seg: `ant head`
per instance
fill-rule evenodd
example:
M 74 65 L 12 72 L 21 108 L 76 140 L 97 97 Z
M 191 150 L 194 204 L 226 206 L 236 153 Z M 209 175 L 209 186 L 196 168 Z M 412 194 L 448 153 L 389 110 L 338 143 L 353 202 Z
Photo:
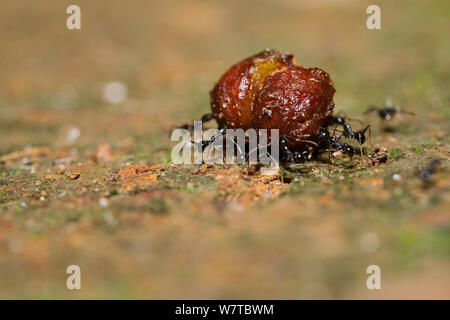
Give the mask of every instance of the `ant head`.
M 363 132 L 359 131 L 358 131 L 356 135 L 356 139 L 360 144 L 364 144 L 366 137 L 365 139 L 365 134 Z
M 366 140 L 365 133 L 369 128 L 370 126 L 369 124 L 365 129 L 356 132 L 356 137 L 357 141 L 361 144 L 364 144 L 365 140 Z

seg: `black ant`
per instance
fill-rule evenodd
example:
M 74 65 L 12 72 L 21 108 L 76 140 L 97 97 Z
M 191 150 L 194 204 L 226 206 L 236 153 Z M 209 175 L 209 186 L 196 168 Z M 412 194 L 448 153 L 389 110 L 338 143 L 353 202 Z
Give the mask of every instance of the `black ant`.
M 373 113 L 380 117 L 383 120 L 390 120 L 397 114 L 407 114 L 412 116 L 416 115 L 413 112 L 402 110 L 399 106 L 393 107 L 391 99 L 387 98 L 389 99 L 386 99 L 385 105 L 382 109 L 372 105 L 364 112 L 364 114 Z
M 207 113 L 202 116 L 200 122 L 201 120 L 202 124 L 211 120 L 215 118 L 213 114 L 211 113 Z M 180 129 L 193 130 L 194 128 L 192 124 L 183 124 L 182 126 L 178 127 Z
M 341 116 L 331 116 L 329 121 L 330 123 L 334 123 L 343 127 L 343 134 L 344 136 L 355 140 L 361 144 L 364 144 L 365 140 L 366 140 L 365 133 L 370 127 L 370 125 L 369 125 L 365 128 L 363 130 L 359 130 L 353 131 L 350 125 L 346 123 L 345 118 Z
M 428 181 L 433 173 L 436 171 L 436 167 L 437 167 L 441 160 L 440 158 L 435 158 L 428 162 L 424 170 L 420 172 L 420 176 L 423 181 Z
M 280 143 L 281 159 L 285 161 L 286 162 L 290 162 L 301 163 L 312 158 L 312 155 L 310 150 L 305 150 L 300 152 L 298 151 L 291 151 L 288 146 L 288 142 L 286 138 L 280 138 Z
M 315 158 L 318 158 L 319 154 L 324 151 L 332 152 L 339 151 L 351 157 L 353 157 L 355 150 L 349 143 L 341 143 L 338 139 L 339 137 L 332 135 L 328 129 L 329 128 L 320 128 L 317 138 L 318 142 L 314 147 L 309 147 L 308 150 L 299 152 L 290 150 L 287 146 L 287 141 L 284 137 L 280 141 L 280 145 L 281 151 L 284 156 L 284 160 L 298 163 Z M 369 126 L 362 130 L 353 131 L 350 125 L 346 123 L 344 118 L 340 116 L 332 116 L 329 123 L 334 123 L 343 126 L 343 136 L 356 140 L 361 144 L 362 144 L 366 141 L 365 133 Z
M 348 123 L 347 125 L 345 118 L 341 116 L 331 116 L 328 121 L 326 128 L 320 128 L 317 137 L 317 143 L 312 141 L 306 141 L 313 145 L 302 151 L 291 151 L 288 146 L 288 140 L 282 137 L 280 140 L 280 155 L 282 160 L 289 162 L 301 163 L 318 157 L 321 152 L 325 151 L 332 152 L 339 151 L 351 157 L 356 153 L 354 149 L 349 143 L 342 143 L 338 140 L 339 136 L 332 135 L 327 127 L 332 124 L 336 124 L 342 126 L 343 130 L 341 131 L 344 136 L 355 140 L 360 144 L 364 144 L 366 140 L 365 132 L 371 127 L 368 126 L 362 130 L 358 130 L 354 131 Z M 207 146 L 211 144 L 216 140 L 217 136 L 213 136 L 208 140 L 203 140 L 201 143 L 201 149 L 204 150 Z M 214 115 L 209 113 L 202 116 L 201 121 L 203 123 L 214 119 Z M 225 127 L 218 128 L 218 135 L 223 135 L 226 131 Z M 192 129 L 192 125 L 185 124 L 179 128 L 188 129 Z M 336 127 L 332 130 L 335 131 Z
M 220 127 L 222 128 L 218 128 L 218 135 L 213 136 L 208 140 L 202 140 L 201 143 L 201 149 L 202 151 L 208 146 L 214 142 L 219 136 L 224 134 L 226 132 L 226 128 L 224 127 Z M 202 116 L 200 122 L 201 120 L 202 125 L 207 122 L 212 120 L 215 119 L 214 115 L 211 113 L 207 113 Z M 190 130 L 194 130 L 194 125 L 186 123 L 176 128 L 181 129 Z

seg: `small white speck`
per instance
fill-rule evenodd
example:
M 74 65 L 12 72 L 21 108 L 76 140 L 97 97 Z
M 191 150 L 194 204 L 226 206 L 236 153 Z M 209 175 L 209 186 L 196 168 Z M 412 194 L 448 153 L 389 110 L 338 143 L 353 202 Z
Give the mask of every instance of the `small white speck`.
M 106 101 L 110 103 L 119 103 L 123 102 L 127 99 L 128 95 L 128 89 L 126 85 L 124 83 L 116 81 L 117 82 L 110 82 L 106 84 L 103 88 L 102 93 L 102 98 Z
M 65 143 L 68 145 L 73 145 L 75 142 L 79 137 L 81 133 L 80 129 L 76 127 L 74 127 L 68 130 L 65 140 Z
M 108 205 L 109 204 L 107 199 L 102 197 L 102 198 L 99 199 L 99 205 L 102 207 L 107 207 Z
M 396 181 L 400 181 L 402 180 L 402 176 L 399 174 L 394 174 L 392 177 L 393 180 Z

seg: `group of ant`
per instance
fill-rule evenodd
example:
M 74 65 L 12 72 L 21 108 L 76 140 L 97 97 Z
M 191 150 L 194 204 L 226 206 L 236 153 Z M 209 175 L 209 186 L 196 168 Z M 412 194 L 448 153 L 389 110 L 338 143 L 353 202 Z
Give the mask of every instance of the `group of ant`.
M 369 129 L 370 134 L 370 125 L 360 130 L 353 130 L 350 124 L 346 123 L 348 118 L 339 115 L 335 116 L 334 115 L 329 117 L 325 126 L 320 128 L 315 142 L 310 141 L 312 146 L 302 151 L 291 151 L 288 146 L 288 142 L 285 138 L 281 137 L 280 142 L 280 160 L 285 163 L 292 162 L 297 163 L 301 163 L 309 160 L 318 159 L 322 153 L 327 152 L 330 154 L 340 153 L 351 157 L 356 153 L 354 147 L 348 143 L 341 142 L 342 137 L 354 140 L 361 145 L 365 143 L 366 139 L 366 133 Z M 393 107 L 390 99 L 387 99 L 384 107 L 370 106 L 363 114 L 373 113 L 384 121 L 389 121 L 396 115 L 401 113 L 403 114 L 414 115 L 414 113 L 408 111 L 402 110 L 399 106 Z M 201 143 L 202 150 L 215 141 L 216 137 L 214 136 L 209 140 L 203 140 Z M 208 113 L 201 118 L 202 123 L 209 121 L 214 119 L 214 114 Z M 224 134 L 227 128 L 218 128 L 218 134 Z M 192 127 L 186 124 L 180 128 L 189 129 Z M 335 126 L 330 130 L 328 127 Z M 337 129 L 340 125 L 341 129 Z
M 298 163 L 317 158 L 323 152 L 333 153 L 338 152 L 353 157 L 355 150 L 353 146 L 347 143 L 340 141 L 342 137 L 348 138 L 356 141 L 361 145 L 365 143 L 366 139 L 366 132 L 369 130 L 370 135 L 370 124 L 363 129 L 354 131 L 350 125 L 346 122 L 346 118 L 338 115 L 339 116 L 331 116 L 325 126 L 319 129 L 318 142 L 312 150 L 313 152 L 308 151 L 296 152 L 291 152 L 287 146 L 287 142 L 284 138 L 279 141 L 282 149 L 283 159 L 287 162 L 293 162 Z M 374 114 L 384 121 L 389 121 L 396 115 L 401 113 L 415 116 L 412 112 L 403 110 L 398 106 L 393 107 L 390 99 L 387 99 L 384 107 L 371 106 L 363 113 L 366 114 L 372 113 Z M 330 133 L 329 127 L 334 125 L 333 133 Z M 338 126 L 342 126 L 341 130 L 336 129 Z M 336 135 L 337 131 L 341 135 Z

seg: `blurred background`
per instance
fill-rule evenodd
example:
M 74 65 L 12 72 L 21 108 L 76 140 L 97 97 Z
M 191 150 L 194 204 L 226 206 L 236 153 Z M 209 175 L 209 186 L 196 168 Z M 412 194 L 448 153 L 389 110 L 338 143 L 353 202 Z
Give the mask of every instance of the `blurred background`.
M 209 92 L 222 74 L 233 64 L 266 48 L 273 48 L 294 54 L 298 63 L 305 66 L 317 66 L 329 72 L 337 90 L 335 97 L 336 109 L 351 114 L 359 114 L 370 104 L 383 104 L 386 96 L 391 96 L 394 103 L 419 112 L 419 118 L 431 112 L 441 113 L 449 112 L 441 103 L 448 101 L 449 46 L 446 40 L 448 28 L 448 1 L 434 1 L 432 5 L 426 1 L 379 1 L 382 17 L 382 30 L 367 30 L 366 25 L 366 9 L 370 2 L 346 0 L 298 1 L 294 0 L 270 1 L 262 0 L 243 3 L 239 1 L 152 1 L 124 3 L 120 1 L 96 2 L 48 1 L 44 4 L 28 1 L 4 4 L 1 14 L 2 45 L 0 55 L 1 71 L 0 75 L 1 135 L 6 137 L 0 147 L 1 152 L 11 151 L 18 145 L 54 142 L 59 129 L 64 124 L 76 125 L 82 132 L 79 142 L 84 147 L 100 137 L 111 141 L 131 134 L 147 139 L 150 131 L 167 128 L 171 124 L 195 119 L 209 110 Z M 105 85 L 115 81 L 123 83 L 128 88 L 127 103 L 116 107 L 101 98 Z M 82 30 L 67 30 L 65 9 L 71 4 L 80 4 L 82 15 Z M 19 129 L 21 134 L 10 134 Z
M 20 161 L 2 166 L 0 226 L 0 298 L 347 298 L 434 297 L 449 298 L 449 196 L 448 174 L 444 172 L 436 189 L 424 191 L 417 180 L 406 178 L 404 186 L 385 182 L 397 171 L 408 178 L 433 155 L 448 159 L 450 48 L 448 40 L 450 1 L 277 0 L 229 1 L 116 1 L 22 0 L 3 3 L 0 12 L 0 155 L 8 155 L 35 147 L 61 153 L 47 161 L 70 156 L 90 167 L 93 182 L 95 171 L 104 170 L 105 176 L 128 162 L 157 164 L 169 162 L 169 129 L 174 125 L 192 121 L 209 111 L 209 92 L 229 66 L 268 47 L 292 53 L 300 65 L 325 69 L 334 81 L 336 112 L 372 123 L 372 141 L 388 148 L 397 163 L 353 177 L 362 181 L 382 176 L 383 185 L 372 179 L 361 188 L 355 187 L 352 178 L 342 173 L 344 184 L 336 186 L 335 176 L 323 172 L 274 202 L 245 204 L 237 200 L 224 203 L 226 210 L 216 208 L 216 186 L 190 178 L 180 181 L 178 186 L 157 198 L 168 202 L 168 217 L 144 213 L 159 210 L 134 204 L 134 195 L 110 199 L 107 214 L 98 199 L 109 186 L 78 185 L 66 187 L 67 181 L 41 179 L 57 169 L 50 162 L 27 172 Z M 383 134 L 379 119 L 361 116 L 370 104 L 383 106 L 388 95 L 394 104 L 417 114 L 400 122 L 394 135 Z M 369 264 L 383 264 L 387 279 L 380 293 L 365 288 L 365 269 Z M 79 261 L 87 282 L 79 292 L 65 289 L 65 266 Z M 102 143 L 116 151 L 113 164 L 99 166 L 90 160 Z M 66 29 L 66 8 L 73 3 L 81 7 L 81 30 Z M 380 6 L 382 30 L 366 29 L 367 6 L 374 3 Z M 33 204 L 32 192 L 42 194 L 42 185 L 49 186 L 44 199 L 65 191 L 72 197 Z M 112 218 L 119 224 L 113 228 L 103 228 Z

